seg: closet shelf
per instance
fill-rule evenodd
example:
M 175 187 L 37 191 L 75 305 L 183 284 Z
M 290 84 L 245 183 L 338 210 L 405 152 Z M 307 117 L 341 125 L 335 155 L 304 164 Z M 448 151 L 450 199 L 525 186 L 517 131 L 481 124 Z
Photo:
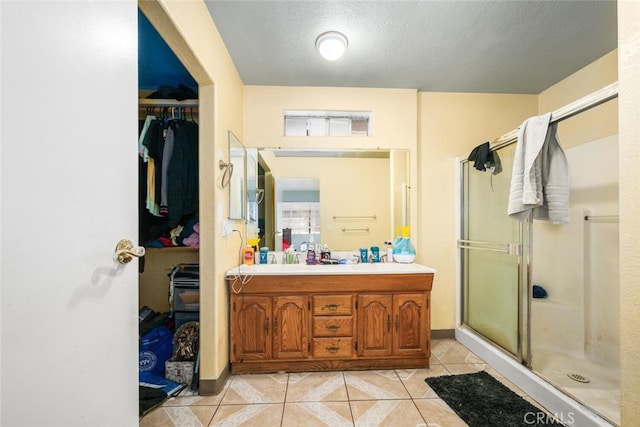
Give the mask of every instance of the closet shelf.
M 178 101 L 179 100 L 163 99 L 150 99 L 142 98 L 137 100 L 140 107 L 199 107 L 199 99 L 189 99 Z
M 146 252 L 153 251 L 151 252 L 158 251 L 163 251 L 184 252 L 198 252 L 200 248 L 196 248 L 188 246 L 168 246 L 164 247 L 145 247 Z

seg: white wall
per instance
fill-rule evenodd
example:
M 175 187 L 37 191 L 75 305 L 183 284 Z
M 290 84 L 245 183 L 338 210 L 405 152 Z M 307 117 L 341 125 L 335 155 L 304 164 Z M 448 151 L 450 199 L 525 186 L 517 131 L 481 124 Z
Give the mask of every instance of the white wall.
M 616 134 L 580 145 L 565 150 L 569 164 L 570 182 L 571 223 L 562 225 L 556 225 L 541 221 L 534 221 L 533 232 L 532 282 L 544 287 L 548 294 L 548 299 L 534 299 L 532 306 L 532 340 L 534 359 L 536 354 L 536 349 L 542 347 L 581 354 L 613 368 L 619 365 L 620 334 L 618 321 L 620 285 L 619 274 L 619 222 L 601 222 L 596 218 L 586 222 L 583 216 L 617 216 L 619 212 L 618 139 Z

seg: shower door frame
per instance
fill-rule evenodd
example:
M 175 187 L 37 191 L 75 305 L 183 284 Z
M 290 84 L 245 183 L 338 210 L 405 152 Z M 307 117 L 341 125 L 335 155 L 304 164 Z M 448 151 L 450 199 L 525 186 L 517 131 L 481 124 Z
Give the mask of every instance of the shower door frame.
M 455 335 L 456 339 L 475 353 L 527 394 L 536 397 L 538 402 L 550 412 L 556 414 L 571 413 L 575 421 L 574 425 L 595 426 L 612 425 L 591 408 L 579 402 L 565 392 L 534 372 L 531 361 L 531 337 L 529 325 L 531 320 L 531 293 L 525 293 L 526 297 L 518 301 L 521 312 L 519 318 L 522 322 L 522 326 L 519 330 L 523 341 L 519 348 L 523 350 L 519 356 L 515 356 L 470 327 L 462 323 L 462 304 L 463 292 L 462 263 L 462 249 L 456 252 L 456 326 Z M 553 112 L 551 118 L 552 122 L 558 122 L 588 110 L 618 97 L 618 83 L 615 82 Z M 457 196 L 455 200 L 456 206 L 456 238 L 460 239 L 462 235 L 463 218 L 461 214 L 463 201 L 462 182 L 462 166 L 464 161 L 459 156 L 455 161 L 455 175 Z M 522 272 L 526 272 L 528 280 L 531 280 L 532 263 L 529 245 L 523 245 L 522 261 L 519 265 Z M 493 150 L 517 142 L 517 129 L 493 141 Z M 521 236 L 532 242 L 532 219 L 524 223 Z M 532 286 L 527 283 L 528 290 Z
M 530 244 L 532 237 L 532 219 L 530 215 L 527 221 L 521 223 L 519 233 L 522 252 L 519 256 L 518 289 L 518 350 L 514 357 L 531 369 L 531 341 L 530 320 L 531 288 L 530 277 L 531 267 Z M 551 122 L 559 122 L 584 112 L 618 97 L 618 82 L 616 81 L 551 113 Z M 485 336 L 477 332 L 469 326 L 463 324 L 462 319 L 464 295 L 463 268 L 463 254 L 465 249 L 460 248 L 457 252 L 456 263 L 458 292 L 456 294 L 456 326 L 461 327 L 466 327 L 486 340 L 490 341 L 498 348 L 503 349 Z M 463 166 L 469 159 L 457 157 L 456 162 L 456 177 L 458 196 L 456 200 L 457 229 L 456 236 L 459 244 L 462 236 L 464 218 L 461 214 L 464 202 L 463 179 Z M 517 142 L 517 128 L 493 141 L 490 150 L 493 152 Z M 511 356 L 512 352 L 504 351 Z
M 465 167 L 469 167 L 469 159 L 457 157 L 456 162 L 456 178 L 458 195 L 456 213 L 458 217 L 456 222 L 457 250 L 458 291 L 456 301 L 456 324 L 460 327 L 466 328 L 490 342 L 509 356 L 528 367 L 531 367 L 531 345 L 530 311 L 531 299 L 525 296 L 530 295 L 532 285 L 530 279 L 531 265 L 530 249 L 532 226 L 531 216 L 524 222 L 518 222 L 517 242 L 496 243 L 492 242 L 478 242 L 464 239 L 466 215 L 462 213 L 465 206 Z M 508 255 L 517 256 L 517 290 L 516 353 L 512 352 L 502 346 L 464 322 L 466 292 L 465 288 L 466 278 L 465 268 L 469 258 L 465 255 L 468 250 L 503 251 Z M 489 150 L 493 152 L 515 143 L 515 140 L 511 139 L 500 143 Z M 504 250 L 496 249 L 496 245 L 505 246 Z M 505 221 L 514 221 L 507 216 L 505 210 Z

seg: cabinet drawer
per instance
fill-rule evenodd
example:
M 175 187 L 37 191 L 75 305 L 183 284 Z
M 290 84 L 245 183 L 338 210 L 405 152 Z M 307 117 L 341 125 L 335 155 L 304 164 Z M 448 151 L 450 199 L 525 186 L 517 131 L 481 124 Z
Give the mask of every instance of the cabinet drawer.
M 348 315 L 352 314 L 352 295 L 321 295 L 313 296 L 313 315 Z
M 317 337 L 346 336 L 353 336 L 353 320 L 352 316 L 314 316 L 313 321 L 313 336 Z
M 353 340 L 349 336 L 344 338 L 314 338 L 313 343 L 313 358 L 351 358 L 353 355 Z

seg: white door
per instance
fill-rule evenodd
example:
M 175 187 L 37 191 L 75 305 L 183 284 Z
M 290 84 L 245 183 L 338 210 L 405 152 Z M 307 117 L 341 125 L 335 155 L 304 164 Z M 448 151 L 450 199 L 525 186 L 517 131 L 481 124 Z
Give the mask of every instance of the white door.
M 0 424 L 7 427 L 23 426 L 137 426 L 137 260 L 125 266 L 113 262 L 112 256 L 119 238 L 137 239 L 137 2 L 130 0 L 113 2 L 24 1 L 0 1 L 1 62 L 1 226 L 0 233 L 1 245 Z

